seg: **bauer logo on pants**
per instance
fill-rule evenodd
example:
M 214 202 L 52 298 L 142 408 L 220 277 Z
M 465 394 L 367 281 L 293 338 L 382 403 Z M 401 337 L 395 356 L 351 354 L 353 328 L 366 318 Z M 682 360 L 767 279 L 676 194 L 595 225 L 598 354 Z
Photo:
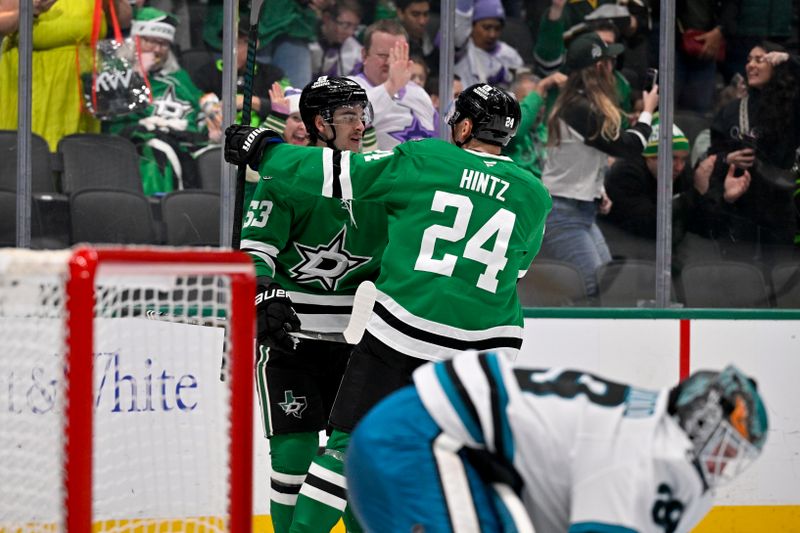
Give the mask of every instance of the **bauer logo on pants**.
M 285 401 L 279 403 L 285 414 L 294 416 L 297 418 L 302 418 L 302 414 L 307 407 L 306 397 L 303 396 L 295 397 L 292 390 L 288 390 L 284 392 L 285 397 Z

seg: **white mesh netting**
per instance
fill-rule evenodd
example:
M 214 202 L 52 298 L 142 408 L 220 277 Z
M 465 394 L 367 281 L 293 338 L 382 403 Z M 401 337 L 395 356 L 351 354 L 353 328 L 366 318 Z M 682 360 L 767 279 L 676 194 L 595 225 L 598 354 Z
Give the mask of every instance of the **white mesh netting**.
M 68 255 L 63 253 L 42 254 L 3 252 L 0 256 L 0 386 L 0 511 L 0 531 L 48 532 L 61 530 L 63 419 L 64 360 L 63 327 L 64 284 Z
M 230 380 L 220 380 L 229 338 L 230 278 L 226 275 L 179 275 L 180 265 L 161 266 L 149 264 L 106 267 L 101 263 L 95 280 L 93 417 L 92 530 L 106 532 L 227 532 L 230 464 Z M 0 336 L 4 353 L 0 361 L 0 512 L 0 533 L 13 532 L 63 531 L 62 474 L 64 371 L 63 290 L 67 255 L 60 269 L 46 275 L 29 269 L 5 269 L 0 285 Z M 0 268 L 2 272 L 5 252 L 0 251 Z

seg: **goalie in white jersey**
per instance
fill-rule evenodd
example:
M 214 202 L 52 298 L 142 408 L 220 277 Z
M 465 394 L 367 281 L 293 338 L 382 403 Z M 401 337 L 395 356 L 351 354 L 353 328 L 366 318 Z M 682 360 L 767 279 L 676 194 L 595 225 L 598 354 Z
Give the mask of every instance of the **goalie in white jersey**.
M 521 368 L 497 353 L 466 352 L 448 361 L 422 366 L 414 372 L 414 385 L 400 390 L 377 405 L 356 428 L 351 439 L 346 465 L 350 502 L 366 530 L 380 533 L 419 531 L 426 533 L 496 531 L 551 533 L 687 533 L 711 508 L 714 488 L 736 476 L 759 455 L 767 435 L 767 414 L 754 382 L 730 365 L 721 372 L 700 371 L 671 389 L 645 390 L 575 370 Z

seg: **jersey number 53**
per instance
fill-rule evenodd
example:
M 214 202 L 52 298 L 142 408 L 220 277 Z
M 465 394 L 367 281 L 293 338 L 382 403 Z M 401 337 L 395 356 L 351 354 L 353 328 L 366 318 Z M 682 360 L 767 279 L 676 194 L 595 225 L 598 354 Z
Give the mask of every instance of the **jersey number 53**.
M 415 265 L 415 270 L 430 272 L 448 277 L 452 277 L 458 258 L 455 254 L 445 253 L 440 260 L 433 257 L 437 239 L 454 243 L 466 240 L 461 257 L 484 264 L 486 268 L 477 280 L 476 286 L 491 293 L 496 293 L 498 283 L 497 274 L 505 268 L 508 260 L 506 256 L 510 239 L 513 232 L 516 216 L 513 212 L 501 208 L 492 215 L 486 223 L 471 235 L 466 235 L 473 212 L 473 202 L 466 196 L 437 190 L 434 196 L 431 211 L 443 212 L 449 207 L 456 208 L 456 213 L 452 225 L 448 226 L 435 224 L 426 228 L 423 234 L 420 250 Z M 494 243 L 490 250 L 483 247 L 496 235 Z
M 273 202 L 266 200 L 259 201 L 252 200 L 243 223 L 243 228 L 252 226 L 261 228 L 265 227 L 270 213 L 273 207 Z

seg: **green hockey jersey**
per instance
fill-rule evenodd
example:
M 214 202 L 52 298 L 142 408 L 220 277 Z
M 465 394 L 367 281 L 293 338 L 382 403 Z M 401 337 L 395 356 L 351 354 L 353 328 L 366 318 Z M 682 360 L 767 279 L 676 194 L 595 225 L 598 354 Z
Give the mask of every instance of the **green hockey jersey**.
M 304 330 L 327 332 L 342 332 L 349 322 L 355 290 L 363 280 L 375 281 L 387 236 L 387 214 L 381 206 L 373 203 L 345 201 L 298 193 L 279 180 L 261 179 L 249 204 L 242 224 L 241 249 L 252 256 L 257 276 L 270 276 L 288 291 Z
M 446 359 L 465 349 L 504 349 L 515 355 L 521 345 L 523 318 L 516 291 L 516 280 L 528 269 L 541 244 L 545 220 L 551 208 L 551 198 L 541 182 L 507 158 L 463 149 L 435 138 L 401 144 L 392 151 L 377 151 L 363 154 L 280 144 L 268 146 L 260 168 L 261 175 L 282 178 L 292 195 L 303 192 L 382 205 L 388 215 L 389 239 L 381 261 L 376 303 L 366 331 L 390 348 L 411 356 L 431 360 Z

